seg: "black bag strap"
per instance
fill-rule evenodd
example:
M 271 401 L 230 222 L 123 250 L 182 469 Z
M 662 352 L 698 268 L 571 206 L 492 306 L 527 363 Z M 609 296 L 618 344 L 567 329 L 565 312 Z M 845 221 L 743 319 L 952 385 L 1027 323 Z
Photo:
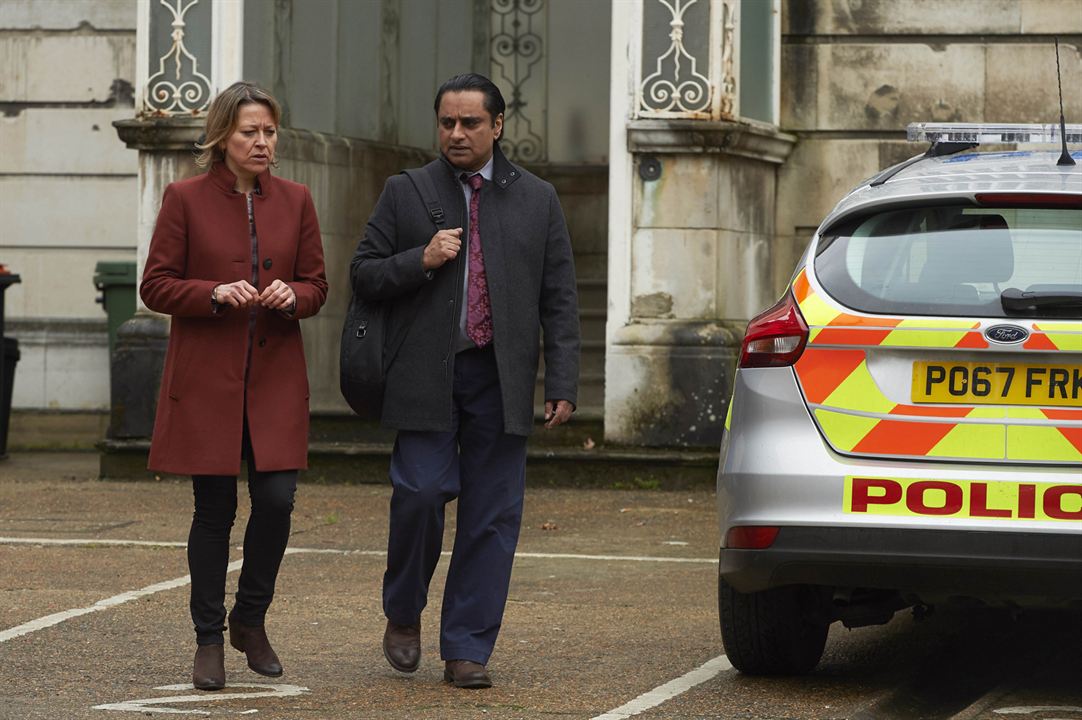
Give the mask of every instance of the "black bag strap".
M 439 230 L 446 226 L 446 218 L 435 187 L 429 174 L 425 168 L 413 168 L 402 171 L 410 178 L 426 207 L 432 220 Z
M 438 230 L 446 227 L 446 217 L 431 177 L 425 168 L 411 168 L 403 171 L 410 179 L 425 205 L 430 217 Z M 385 366 L 389 367 L 396 357 L 406 337 L 406 331 L 396 333 L 391 346 L 387 348 Z M 405 319 L 404 328 L 410 326 L 418 313 L 422 293 L 416 292 Z

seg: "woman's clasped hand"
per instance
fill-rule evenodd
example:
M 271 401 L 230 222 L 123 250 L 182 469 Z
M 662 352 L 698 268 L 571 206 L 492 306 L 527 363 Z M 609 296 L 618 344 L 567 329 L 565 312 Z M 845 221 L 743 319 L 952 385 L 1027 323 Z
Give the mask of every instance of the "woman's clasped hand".
M 280 279 L 276 279 L 260 293 L 252 284 L 245 280 L 240 280 L 230 283 L 220 284 L 214 288 L 213 297 L 215 302 L 220 305 L 228 305 L 235 308 L 243 308 L 258 304 L 268 309 L 275 310 L 287 311 L 294 305 L 296 296 L 291 287 Z

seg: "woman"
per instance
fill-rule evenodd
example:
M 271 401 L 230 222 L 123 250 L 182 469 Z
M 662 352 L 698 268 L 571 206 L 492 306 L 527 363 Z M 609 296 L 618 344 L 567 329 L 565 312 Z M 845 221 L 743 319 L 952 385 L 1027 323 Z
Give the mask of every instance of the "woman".
M 229 624 L 230 645 L 246 654 L 249 668 L 265 676 L 280 677 L 283 669 L 266 636 L 264 621 L 288 538 L 298 471 L 307 467 L 308 385 L 299 319 L 316 314 L 327 293 L 320 229 L 307 187 L 272 176 L 281 108 L 275 99 L 253 84 L 238 82 L 216 97 L 210 107 L 197 163 L 210 171 L 166 187 L 139 291 L 148 309 L 173 316 L 148 466 L 151 470 L 192 476 L 195 509 L 188 542 L 188 561 L 192 580 L 190 607 L 197 637 L 192 681 L 197 689 L 214 690 L 224 687 L 225 588 L 231 531 L 237 504 L 237 481 L 242 457 L 246 460 L 252 508 L 244 539 L 244 561 Z

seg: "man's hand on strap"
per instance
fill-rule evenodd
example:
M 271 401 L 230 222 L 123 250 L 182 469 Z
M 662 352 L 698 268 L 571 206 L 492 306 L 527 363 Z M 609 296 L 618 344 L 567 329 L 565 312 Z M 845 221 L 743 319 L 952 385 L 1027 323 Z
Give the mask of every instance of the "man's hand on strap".
M 462 243 L 461 237 L 462 228 L 442 229 L 433 236 L 423 252 L 422 266 L 425 271 L 431 271 L 436 269 L 455 258 L 461 249 Z

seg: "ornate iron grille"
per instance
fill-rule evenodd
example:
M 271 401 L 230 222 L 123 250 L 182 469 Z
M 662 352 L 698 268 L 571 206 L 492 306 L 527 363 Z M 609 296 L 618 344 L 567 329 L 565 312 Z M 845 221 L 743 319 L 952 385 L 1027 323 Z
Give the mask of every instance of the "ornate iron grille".
M 642 0 L 635 4 L 642 26 L 641 53 L 636 90 L 635 115 L 639 117 L 710 119 L 732 118 L 735 113 L 735 67 L 734 52 L 737 0 Z M 660 34 L 667 30 L 667 42 L 661 42 Z
M 172 45 L 167 53 L 158 59 L 158 70 L 148 78 L 145 86 L 144 107 L 149 114 L 164 115 L 197 114 L 207 110 L 211 97 L 211 84 L 209 78 L 198 71 L 198 59 L 185 47 L 185 17 L 192 8 L 199 4 L 200 0 L 191 0 L 186 4 L 181 0 L 159 0 L 159 4 L 172 14 Z M 167 69 L 167 64 L 171 59 L 173 67 Z
M 510 159 L 522 162 L 544 162 L 547 158 L 547 124 L 544 110 L 547 90 L 547 76 L 545 60 L 545 42 L 547 31 L 545 0 L 491 0 L 491 64 L 493 80 L 500 87 L 507 101 L 501 147 Z

